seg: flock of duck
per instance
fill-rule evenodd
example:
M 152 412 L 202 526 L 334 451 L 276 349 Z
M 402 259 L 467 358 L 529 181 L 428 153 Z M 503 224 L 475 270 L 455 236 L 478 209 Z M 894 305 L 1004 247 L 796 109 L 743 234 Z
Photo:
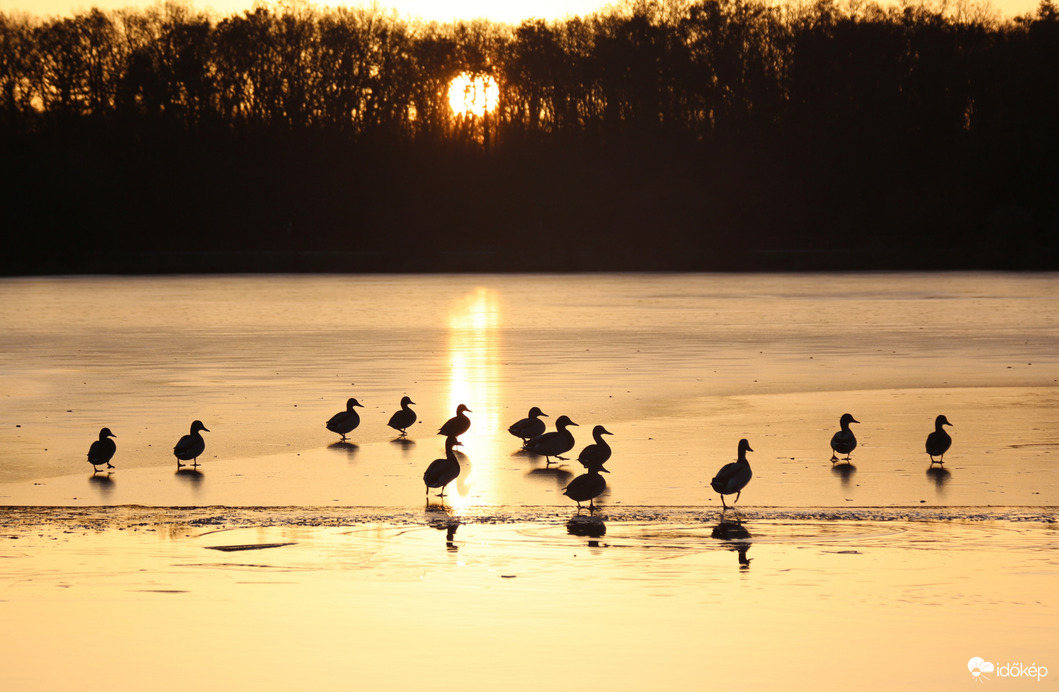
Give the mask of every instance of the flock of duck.
M 579 425 L 565 415 L 557 417 L 554 431 L 548 432 L 542 417 L 548 417 L 535 405 L 526 416 L 507 427 L 509 433 L 522 440 L 523 449 L 546 458 L 546 464 L 567 460 L 563 456 L 575 447 L 575 439 L 568 427 Z M 574 478 L 564 489 L 563 494 L 576 502 L 580 511 L 582 502 L 588 502 L 590 512 L 595 509 L 593 501 L 606 490 L 606 481 L 600 474 L 609 472 L 603 465 L 611 458 L 612 450 L 603 435 L 614 435 L 600 424 L 593 427 L 593 443 L 585 447 L 576 458 L 588 472 Z M 423 473 L 426 495 L 432 488 L 439 490 L 438 497 L 444 497 L 445 488 L 459 476 L 461 467 L 454 448 L 461 444 L 458 438 L 469 430 L 471 421 L 467 414 L 472 412 L 465 404 L 459 404 L 455 414 L 440 427 L 437 434 L 445 437 L 445 456 L 431 462 Z M 724 509 L 729 509 L 724 495 L 735 495 L 734 505 L 754 475 L 745 454 L 753 451 L 747 439 L 740 439 L 737 449 L 737 460 L 721 467 L 710 483 L 713 490 L 719 494 Z M 182 436 L 173 448 L 178 469 L 186 465 L 181 462 L 190 461 L 193 468 L 198 466 L 197 458 L 205 451 L 205 441 L 200 432 L 210 432 L 198 419 L 191 424 L 189 434 Z M 846 412 L 839 418 L 840 429 L 831 437 L 832 465 L 840 461 L 839 454 L 846 455 L 840 460 L 849 463 L 858 440 L 849 425 L 860 422 Z M 116 468 L 110 463 L 116 452 L 115 434 L 105 426 L 88 450 L 88 461 L 97 473 L 102 465 L 109 469 Z M 944 455 L 950 448 L 953 439 L 943 427 L 952 425 L 943 414 L 935 419 L 935 429 L 926 437 L 925 450 L 932 464 L 943 464 Z M 355 408 L 364 406 L 354 398 L 348 398 L 345 410 L 338 412 L 324 424 L 327 429 L 340 435 L 342 440 L 360 425 L 361 419 Z M 403 437 L 419 417 L 410 406 L 416 403 L 404 395 L 397 410 L 386 423 Z

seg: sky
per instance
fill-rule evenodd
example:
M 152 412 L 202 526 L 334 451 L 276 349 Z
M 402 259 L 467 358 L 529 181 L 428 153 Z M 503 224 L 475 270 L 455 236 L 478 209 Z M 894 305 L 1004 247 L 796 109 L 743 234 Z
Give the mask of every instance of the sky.
M 568 16 L 589 14 L 606 6 L 611 0 L 377 0 L 378 7 L 396 9 L 400 14 L 429 20 L 448 21 L 483 17 L 497 21 L 518 23 L 525 18 L 560 19 Z M 0 11 L 25 11 L 42 17 L 68 14 L 93 7 L 109 10 L 132 6 L 137 7 L 155 4 L 154 0 L 0 0 Z M 211 8 L 225 16 L 241 12 L 253 6 L 255 0 L 190 0 L 189 4 L 198 9 Z M 324 0 L 312 3 L 323 7 L 342 5 L 371 5 L 370 0 L 345 2 L 341 0 Z
M 401 15 L 429 20 L 447 21 L 485 17 L 494 21 L 516 24 L 527 18 L 560 19 L 570 16 L 589 14 L 610 4 L 610 0 L 378 0 L 379 7 L 396 9 Z M 0 0 L 0 12 L 24 11 L 42 17 L 66 15 L 93 7 L 106 10 L 155 4 L 155 0 Z M 254 0 L 190 0 L 189 4 L 199 9 L 212 8 L 225 17 L 252 7 Z M 1040 0 L 990 0 L 992 6 L 1005 16 L 1014 16 L 1035 12 Z M 316 4 L 327 7 L 342 4 L 363 5 L 369 2 L 333 0 L 325 0 Z

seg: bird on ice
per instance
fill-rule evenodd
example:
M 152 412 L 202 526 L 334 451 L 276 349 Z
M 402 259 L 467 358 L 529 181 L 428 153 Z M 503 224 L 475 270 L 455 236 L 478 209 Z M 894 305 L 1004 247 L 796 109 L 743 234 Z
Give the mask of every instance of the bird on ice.
M 831 446 L 833 453 L 831 460 L 833 464 L 839 460 L 836 454 L 845 454 L 845 461 L 850 461 L 850 453 L 857 447 L 857 441 L 855 436 L 849 426 L 852 423 L 860 423 L 850 413 L 844 413 L 840 419 L 840 430 L 835 433 L 831 439 Z
M 745 453 L 753 451 L 746 439 L 740 439 L 738 446 L 738 456 L 737 461 L 725 464 L 711 481 L 711 488 L 720 494 L 723 508 L 728 508 L 724 501 L 724 495 L 736 493 L 736 499 L 733 504 L 738 501 L 741 492 L 751 480 L 753 474 Z
M 457 408 L 456 415 L 448 420 L 442 425 L 437 434 L 449 437 L 458 437 L 463 434 L 469 429 L 471 422 L 466 413 L 472 412 L 466 405 L 460 404 Z
M 177 459 L 178 468 L 185 466 L 180 461 L 193 461 L 192 466 L 197 467 L 197 458 L 204 452 L 205 446 L 205 442 L 199 431 L 210 432 L 200 420 L 195 420 L 191 425 L 189 434 L 181 437 L 175 446 L 173 451 Z
M 562 415 L 556 421 L 556 431 L 547 433 L 530 440 L 524 447 L 529 451 L 546 457 L 546 464 L 551 464 L 551 457 L 561 460 L 566 460 L 561 455 L 572 449 L 575 444 L 574 435 L 568 430 L 568 426 L 578 426 L 568 416 Z
M 116 437 L 107 426 L 100 430 L 98 439 L 91 444 L 87 456 L 88 462 L 92 464 L 95 472 L 99 471 L 97 466 L 105 464 L 108 469 L 116 468 L 110 462 L 116 451 L 116 444 L 111 438 Z
M 428 496 L 430 488 L 440 488 L 439 497 L 443 497 L 445 487 L 459 476 L 461 468 L 453 448 L 461 443 L 453 436 L 447 436 L 445 444 L 446 457 L 433 460 L 423 474 L 423 478 Z
M 952 439 L 948 432 L 944 430 L 943 426 L 953 426 L 944 415 L 938 415 L 935 421 L 935 431 L 929 434 L 926 440 L 925 447 L 926 451 L 930 457 L 932 466 L 935 463 L 943 464 L 943 459 L 944 453 L 951 447 Z M 940 456 L 938 460 L 933 459 L 936 456 Z
M 364 407 L 354 398 L 348 398 L 345 410 L 335 414 L 325 423 L 325 427 L 331 431 L 340 434 L 343 442 L 347 439 L 346 435 L 360 425 L 360 417 L 353 407 Z
M 414 424 L 417 419 L 417 413 L 408 406 L 416 403 L 407 396 L 403 396 L 400 402 L 401 408 L 392 415 L 387 424 L 390 427 L 398 431 L 402 437 L 407 436 L 407 428 Z
M 545 433 L 546 427 L 545 422 L 539 418 L 543 416 L 547 418 L 547 414 L 543 413 L 539 407 L 535 406 L 529 410 L 527 417 L 519 420 L 511 425 L 508 429 L 509 433 L 523 440 L 523 447 L 532 439 Z

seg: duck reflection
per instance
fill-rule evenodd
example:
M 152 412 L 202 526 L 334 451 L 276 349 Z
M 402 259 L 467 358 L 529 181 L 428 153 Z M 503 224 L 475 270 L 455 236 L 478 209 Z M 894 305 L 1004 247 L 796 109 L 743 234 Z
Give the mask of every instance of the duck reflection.
M 832 465 L 831 473 L 839 478 L 843 487 L 849 486 L 851 479 L 858 469 L 851 463 L 848 462 L 844 463 Z
M 96 470 L 93 475 L 88 477 L 89 484 L 99 490 L 101 495 L 105 497 L 110 495 L 115 490 L 115 482 L 111 476 L 111 473 L 102 473 Z
M 416 445 L 415 441 L 406 437 L 398 437 L 391 440 L 391 444 L 400 447 L 403 453 L 406 454 L 412 450 Z
M 328 445 L 328 449 L 348 454 L 351 460 L 359 450 L 359 446 L 353 443 L 346 441 L 339 441 Z
M 951 472 L 944 467 L 932 465 L 926 472 L 927 478 L 933 482 L 936 487 L 936 491 L 940 494 L 944 493 L 945 486 L 951 478 Z
M 437 530 L 446 532 L 446 549 L 451 552 L 456 552 L 458 548 L 454 541 L 456 532 L 460 524 L 459 519 L 453 516 L 451 507 L 443 505 L 439 506 L 432 506 L 428 504 L 425 512 L 427 524 Z
M 578 514 L 570 518 L 567 523 L 567 528 L 568 534 L 575 536 L 595 538 L 602 538 L 606 533 L 606 526 L 602 517 L 592 515 L 588 516 Z
M 194 488 L 198 488 L 204 480 L 204 473 L 197 468 L 185 466 L 176 470 L 175 474 L 177 478 L 189 484 Z
M 536 468 L 532 469 L 526 473 L 526 477 L 535 481 L 541 481 L 550 484 L 554 483 L 556 490 L 561 490 L 568 486 L 575 475 L 568 470 L 556 467 L 547 467 L 545 468 Z
M 752 536 L 748 529 L 739 520 L 733 521 L 722 518 L 719 524 L 713 527 L 711 534 L 713 538 L 724 541 L 728 544 L 728 549 L 737 552 L 739 565 L 741 570 L 749 570 L 751 559 L 746 555 L 751 545 Z

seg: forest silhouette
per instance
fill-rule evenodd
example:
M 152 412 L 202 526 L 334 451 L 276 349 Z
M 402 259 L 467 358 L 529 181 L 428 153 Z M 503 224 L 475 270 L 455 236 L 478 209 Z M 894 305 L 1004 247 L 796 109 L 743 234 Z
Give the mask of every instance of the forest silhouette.
M 1059 265 L 1059 8 L 1047 0 L 1031 15 L 1002 20 L 986 5 L 882 5 L 860 2 L 775 5 L 757 0 L 637 1 L 582 17 L 507 25 L 482 20 L 444 24 L 412 21 L 378 8 L 322 8 L 302 3 L 267 5 L 224 18 L 177 3 L 109 12 L 94 9 L 58 19 L 0 13 L 0 135 L 3 145 L 1 190 L 6 242 L 2 273 L 277 271 L 522 271 L 633 270 L 1056 269 Z M 500 107 L 485 117 L 454 117 L 447 98 L 448 82 L 463 72 L 491 75 L 501 86 Z

